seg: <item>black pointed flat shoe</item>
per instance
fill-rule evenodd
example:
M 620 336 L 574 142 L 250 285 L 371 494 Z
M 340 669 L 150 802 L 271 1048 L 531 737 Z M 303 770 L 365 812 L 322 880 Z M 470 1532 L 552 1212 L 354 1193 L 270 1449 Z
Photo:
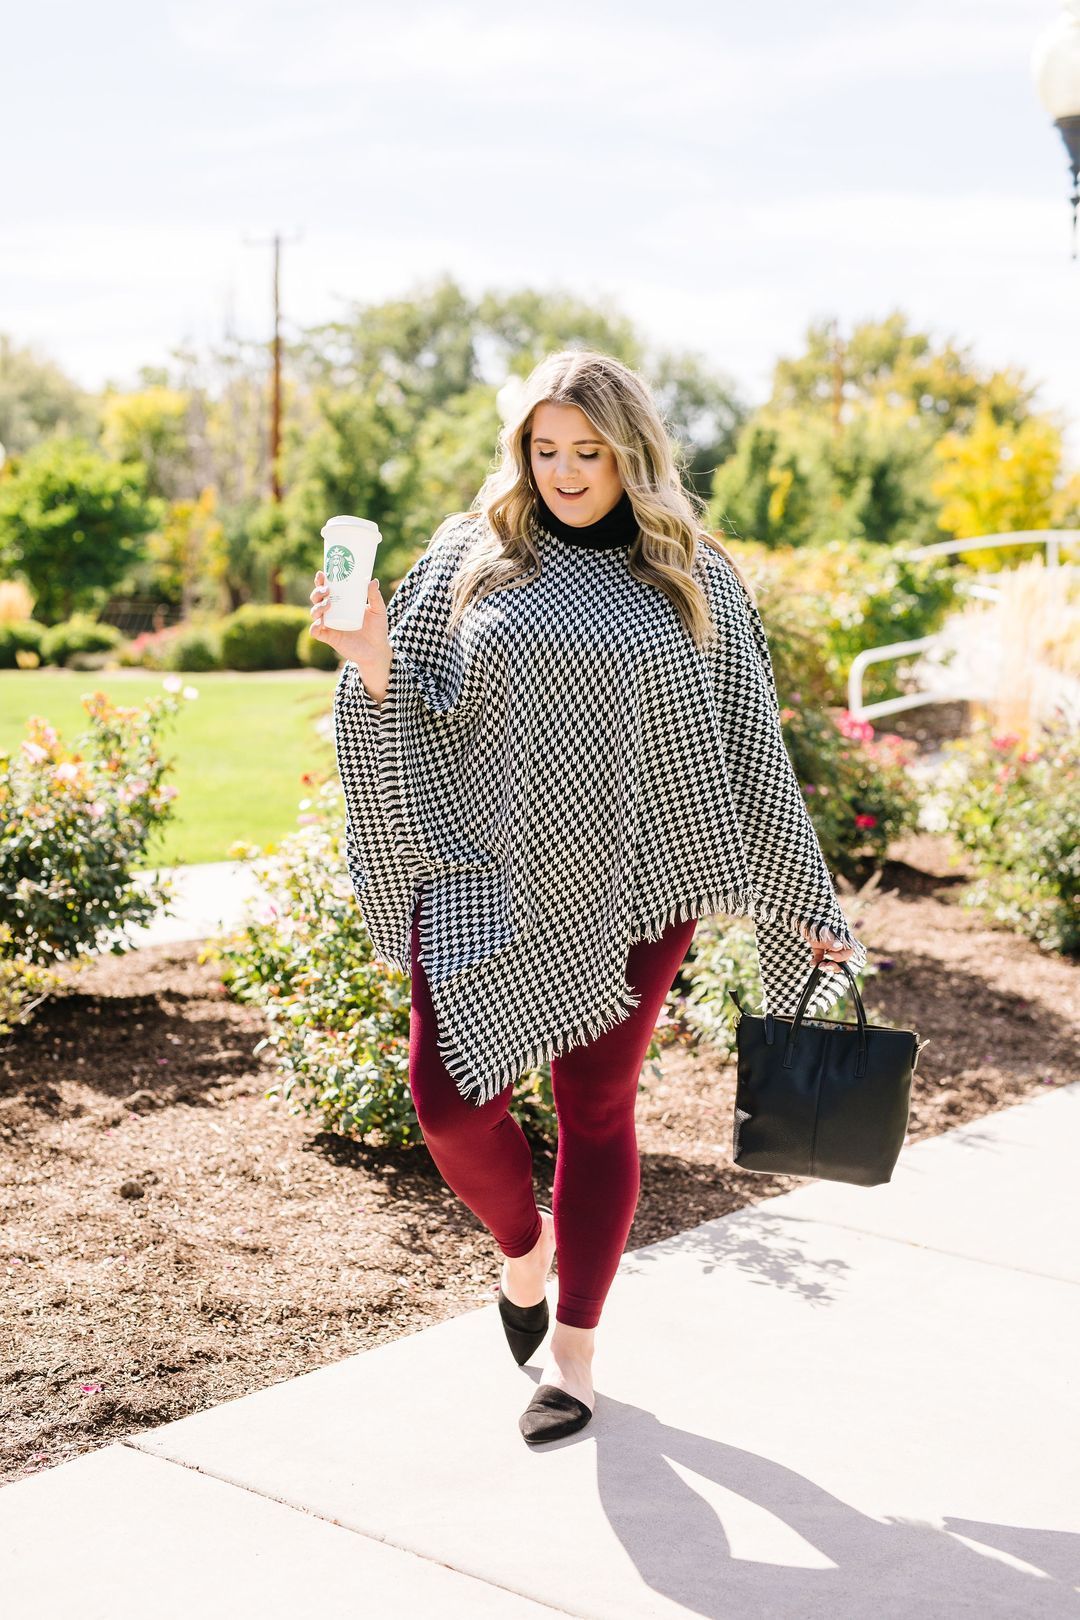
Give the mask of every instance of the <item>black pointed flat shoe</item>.
M 523 1365 L 540 1345 L 547 1333 L 550 1324 L 549 1307 L 546 1295 L 536 1304 L 528 1306 L 517 1305 L 506 1296 L 500 1283 L 498 1297 L 498 1307 L 505 1335 L 518 1365 Z M 538 1205 L 538 1209 L 544 1213 L 552 1213 L 548 1206 Z
M 527 1443 L 534 1445 L 562 1438 L 583 1428 L 591 1418 L 593 1410 L 577 1397 L 557 1385 L 542 1383 L 538 1387 L 531 1401 L 519 1418 L 519 1427 Z

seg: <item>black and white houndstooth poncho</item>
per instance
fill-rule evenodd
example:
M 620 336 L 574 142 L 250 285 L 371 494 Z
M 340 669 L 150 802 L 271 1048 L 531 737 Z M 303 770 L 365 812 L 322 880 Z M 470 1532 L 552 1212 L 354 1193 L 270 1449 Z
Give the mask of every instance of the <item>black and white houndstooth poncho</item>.
M 694 565 L 719 633 L 712 649 L 698 651 L 664 594 L 630 575 L 627 548 L 582 549 L 534 525 L 541 572 L 470 605 L 450 636 L 446 633 L 455 568 L 486 520 L 470 512 L 444 526 L 395 590 L 387 609 L 393 654 L 387 694 L 380 705 L 371 700 L 352 661 L 343 663 L 335 694 L 335 744 L 345 803 L 345 847 L 349 875 L 377 959 L 409 975 L 413 904 L 420 893 L 420 952 L 435 1008 L 441 1054 L 463 1097 L 480 1105 L 540 1062 L 593 1038 L 627 1016 L 640 1000 L 624 975 L 629 944 L 658 937 L 673 921 L 722 913 L 750 917 L 755 927 L 765 1011 L 791 1016 L 813 962 L 807 942 L 825 929 L 853 948 L 852 968 L 865 966 L 866 954 L 843 915 L 785 746 L 768 646 L 760 615 L 725 558 L 699 538 Z M 824 975 L 807 1011 L 823 1013 L 844 993 L 845 975 Z

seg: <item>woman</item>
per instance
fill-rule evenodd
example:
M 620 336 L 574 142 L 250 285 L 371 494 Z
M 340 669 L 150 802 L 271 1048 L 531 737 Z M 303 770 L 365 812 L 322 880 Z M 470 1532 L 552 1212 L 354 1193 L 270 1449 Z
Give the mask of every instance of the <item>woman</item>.
M 519 1364 L 540 1344 L 549 1325 L 545 1281 L 557 1247 L 558 1301 L 548 1360 L 518 1427 L 531 1445 L 576 1431 L 592 1417 L 594 1333 L 634 1217 L 640 1177 L 634 1117 L 640 1069 L 656 1021 L 700 918 L 718 912 L 753 917 L 767 1011 L 791 1015 L 811 965 L 867 958 L 841 911 L 783 741 L 771 662 L 757 606 L 733 559 L 699 524 L 700 498 L 684 486 L 660 410 L 643 380 L 618 359 L 573 349 L 549 355 L 527 378 L 500 434 L 501 461 L 466 512 L 447 518 L 385 607 L 374 579 L 361 630 L 340 633 L 322 625 L 328 586 L 320 569 L 311 593 L 312 631 L 345 659 L 335 696 L 336 746 L 346 805 L 345 846 L 350 876 L 377 958 L 412 976 L 410 1086 L 424 1138 L 444 1179 L 491 1231 L 503 1256 L 498 1308 Z M 529 1144 L 508 1110 L 514 1079 L 549 1058 L 560 1133 L 551 1208 L 535 1203 Z M 822 1011 L 843 993 L 843 973 L 828 966 L 808 1009 Z

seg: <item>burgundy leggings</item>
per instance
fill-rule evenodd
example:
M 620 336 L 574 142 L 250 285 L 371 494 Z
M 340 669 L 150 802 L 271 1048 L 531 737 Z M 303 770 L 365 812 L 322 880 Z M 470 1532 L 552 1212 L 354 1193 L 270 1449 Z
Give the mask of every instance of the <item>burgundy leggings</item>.
M 626 978 L 641 997 L 637 1009 L 594 1039 L 550 1060 L 559 1138 L 552 1197 L 558 1264 L 557 1322 L 585 1328 L 596 1326 L 626 1243 L 638 1199 L 641 1176 L 634 1119 L 640 1072 L 655 1024 L 694 934 L 696 919 L 673 923 L 659 941 L 644 940 L 629 948 Z M 542 1226 L 533 1189 L 531 1149 L 521 1127 L 508 1111 L 514 1087 L 509 1086 L 480 1106 L 463 1099 L 439 1054 L 431 992 L 420 960 L 418 914 L 413 912 L 409 1082 L 423 1137 L 444 1181 L 490 1230 L 503 1253 L 514 1257 L 526 1254 L 540 1238 Z

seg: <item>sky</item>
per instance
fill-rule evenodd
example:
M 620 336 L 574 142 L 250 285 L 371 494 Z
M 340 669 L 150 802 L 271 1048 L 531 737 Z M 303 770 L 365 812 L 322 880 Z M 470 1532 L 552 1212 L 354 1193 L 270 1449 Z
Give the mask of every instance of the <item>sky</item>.
M 1035 407 L 1060 412 L 1069 460 L 1080 466 L 1080 258 L 1072 260 L 1065 147 L 1037 98 L 1030 65 L 1034 38 L 1059 15 L 1060 0 L 772 0 L 692 0 L 435 4 L 260 0 L 103 0 L 93 8 L 43 1 L 4 8 L 0 113 L 0 330 L 50 356 L 86 387 L 135 384 L 138 366 L 166 363 L 171 347 L 270 333 L 272 232 L 282 232 L 285 332 L 336 317 L 353 302 L 399 297 L 447 272 L 469 292 L 529 286 L 603 301 L 632 318 L 649 344 L 698 352 L 753 405 L 767 397 L 775 360 L 801 351 L 808 322 L 837 318 L 841 333 L 900 309 L 937 341 L 967 345 L 980 367 L 1018 367 L 1039 390 Z

